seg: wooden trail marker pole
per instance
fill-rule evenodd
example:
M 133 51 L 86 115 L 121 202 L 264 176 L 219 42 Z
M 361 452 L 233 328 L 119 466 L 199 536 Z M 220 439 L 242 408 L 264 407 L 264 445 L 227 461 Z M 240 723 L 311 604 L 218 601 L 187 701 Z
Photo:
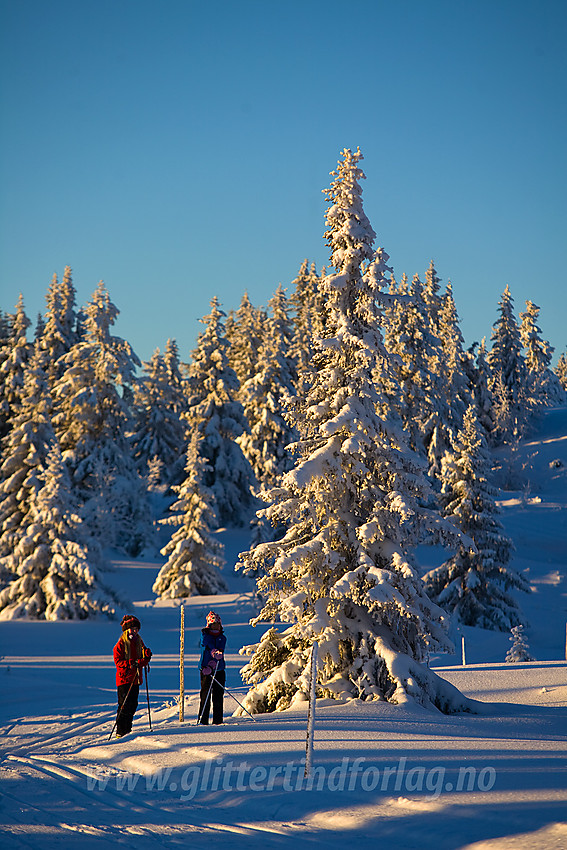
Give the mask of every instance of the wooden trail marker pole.
M 312 646 L 310 676 L 310 692 L 307 729 L 306 738 L 306 752 L 304 777 L 309 777 L 312 768 L 313 748 L 313 737 L 315 714 L 316 686 L 317 676 L 317 661 L 318 645 L 315 641 Z
M 184 722 L 184 605 L 180 605 L 180 682 L 179 705 L 179 721 Z

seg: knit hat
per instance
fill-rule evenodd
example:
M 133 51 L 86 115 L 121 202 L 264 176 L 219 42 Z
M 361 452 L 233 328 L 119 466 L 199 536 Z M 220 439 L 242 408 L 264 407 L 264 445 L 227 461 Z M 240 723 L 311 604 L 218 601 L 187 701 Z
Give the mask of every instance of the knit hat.
M 139 630 L 141 628 L 141 624 L 138 618 L 133 615 L 124 615 L 121 622 L 121 627 L 123 632 L 131 628 L 135 628 Z
M 221 619 L 219 615 L 213 611 L 211 611 L 207 614 L 206 621 L 207 627 L 216 622 L 220 625 L 222 625 Z

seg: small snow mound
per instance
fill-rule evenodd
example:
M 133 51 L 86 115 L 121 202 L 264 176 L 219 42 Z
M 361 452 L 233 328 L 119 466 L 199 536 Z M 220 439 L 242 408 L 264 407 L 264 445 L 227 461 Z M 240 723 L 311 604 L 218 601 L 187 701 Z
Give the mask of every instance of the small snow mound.
M 169 748 L 170 745 L 166 742 L 154 737 L 138 736 L 130 740 L 131 745 L 141 745 L 146 747 L 163 748 Z
M 393 805 L 407 809 L 417 811 L 434 811 L 442 809 L 444 806 L 437 801 L 430 798 L 412 799 L 401 796 L 391 801 Z

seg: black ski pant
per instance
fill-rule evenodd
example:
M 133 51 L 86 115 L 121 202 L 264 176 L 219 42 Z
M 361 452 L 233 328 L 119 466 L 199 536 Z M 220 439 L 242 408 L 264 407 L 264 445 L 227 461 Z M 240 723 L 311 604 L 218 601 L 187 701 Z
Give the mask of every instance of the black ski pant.
M 211 691 L 212 674 L 208 675 L 201 673 L 200 710 L 199 708 L 200 723 L 207 725 L 209 722 L 209 717 L 211 698 L 212 696 L 213 718 L 213 724 L 223 724 L 223 705 L 225 678 L 225 670 L 216 671 L 215 677 Z
M 133 719 L 135 713 L 138 705 L 139 689 L 139 683 L 135 680 L 133 684 L 126 684 L 118 685 L 117 689 L 118 693 L 118 701 L 117 722 L 116 731 L 117 735 L 123 735 L 131 732 Z

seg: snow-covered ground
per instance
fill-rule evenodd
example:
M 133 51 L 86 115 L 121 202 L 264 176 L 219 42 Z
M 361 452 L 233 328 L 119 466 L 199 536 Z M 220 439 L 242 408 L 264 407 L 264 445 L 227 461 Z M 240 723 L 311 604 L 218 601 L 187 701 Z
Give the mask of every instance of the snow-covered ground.
M 375 703 L 317 701 L 313 773 L 310 784 L 304 778 L 306 711 L 298 709 L 267 716 L 231 718 L 237 702 L 227 697 L 225 726 L 196 727 L 198 635 L 211 606 L 221 614 L 227 635 L 227 685 L 239 700 L 245 691 L 238 673 L 243 661 L 237 650 L 260 636 L 247 622 L 256 610 L 250 582 L 239 576 L 229 577 L 231 594 L 185 601 L 186 704 L 184 724 L 179 722 L 176 701 L 179 683 L 179 605 L 155 601 L 150 587 L 162 562 L 115 560 L 107 581 L 132 600 L 129 609 L 141 618 L 143 639 L 154 651 L 150 675 L 151 732 L 144 690 L 131 736 L 108 740 L 115 716 L 114 668 L 111 653 L 120 631 L 116 622 L 0 622 L 0 717 L 1 731 L 0 842 L 5 848 L 100 847 L 204 847 L 214 842 L 226 847 L 344 846 L 345 841 L 404 848 L 530 850 L 567 849 L 567 665 L 564 660 L 567 606 L 567 409 L 549 411 L 536 432 L 514 452 L 515 490 L 501 492 L 502 521 L 517 546 L 513 565 L 529 578 L 534 592 L 517 596 L 529 625 L 526 632 L 534 663 L 504 664 L 510 636 L 467 627 L 457 634 L 457 654 L 432 658 L 431 666 L 475 701 L 476 713 L 448 716 L 420 709 Z M 224 532 L 229 565 L 248 544 L 244 532 Z M 435 565 L 436 551 L 422 553 L 424 567 Z M 460 636 L 465 635 L 467 667 L 461 665 Z

